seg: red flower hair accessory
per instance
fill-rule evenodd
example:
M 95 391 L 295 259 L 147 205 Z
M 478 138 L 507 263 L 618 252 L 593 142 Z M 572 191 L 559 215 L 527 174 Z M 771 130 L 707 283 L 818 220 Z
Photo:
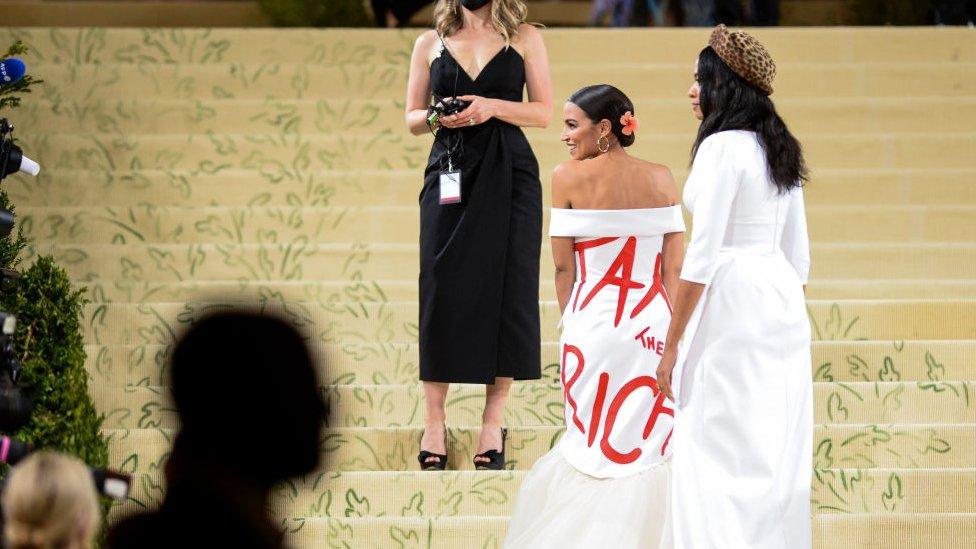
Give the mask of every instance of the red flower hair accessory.
M 619 119 L 622 126 L 621 133 L 625 135 L 633 135 L 637 130 L 639 126 L 639 121 L 629 110 Z

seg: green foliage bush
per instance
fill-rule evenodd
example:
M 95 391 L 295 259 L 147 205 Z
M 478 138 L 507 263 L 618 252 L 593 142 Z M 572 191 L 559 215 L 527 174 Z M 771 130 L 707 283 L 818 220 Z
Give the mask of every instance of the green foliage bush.
M 269 16 L 274 24 L 279 26 L 300 27 L 355 27 L 370 26 L 371 20 L 363 0 L 261 0 L 260 4 L 262 8 Z
M 73 289 L 66 272 L 49 256 L 41 256 L 28 268 L 14 291 L 6 290 L 0 298 L 0 305 L 5 311 L 15 313 L 18 321 L 16 340 L 22 366 L 20 382 L 28 387 L 34 406 L 29 422 L 14 434 L 15 438 L 43 448 L 53 449 L 75 455 L 90 465 L 103 467 L 107 465 L 107 444 L 101 433 L 102 416 L 97 413 L 89 393 L 80 319 L 84 303 L 83 290 Z
M 91 466 L 102 467 L 107 466 L 108 452 L 107 442 L 100 431 L 104 417 L 97 412 L 88 391 L 88 378 L 85 366 L 86 357 L 82 335 L 81 314 L 85 301 L 82 290 L 73 288 L 66 272 L 49 256 L 41 256 L 22 273 L 22 277 L 17 284 L 6 283 L 0 290 L 0 310 L 17 316 L 16 348 L 22 368 L 20 380 L 33 400 L 33 410 L 28 423 L 14 433 L 3 433 L 40 448 L 56 450 L 77 456 Z M 14 269 L 22 268 L 22 254 L 30 245 L 18 224 L 17 229 L 9 235 L 0 238 L 0 267 Z M 31 85 L 41 81 L 26 78 L 14 85 L 2 89 L 17 89 L 19 93 L 29 93 Z M 0 189 L 0 207 L 15 211 L 6 192 Z M 8 93 L 0 107 L 16 107 L 19 103 L 19 98 Z M 27 50 L 18 42 L 9 51 L 20 56 Z

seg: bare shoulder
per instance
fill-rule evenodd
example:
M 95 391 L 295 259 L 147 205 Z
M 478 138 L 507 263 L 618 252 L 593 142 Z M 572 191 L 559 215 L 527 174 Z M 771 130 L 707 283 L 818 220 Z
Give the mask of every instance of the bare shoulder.
M 542 40 L 542 33 L 538 26 L 528 23 L 521 23 L 518 28 L 518 34 L 519 40 Z
M 523 55 L 530 54 L 544 47 L 543 37 L 539 28 L 531 24 L 523 23 L 519 25 L 517 37 L 513 42 L 513 46 Z
M 429 48 L 438 41 L 437 32 L 433 29 L 429 29 L 419 35 L 415 41 L 415 48 Z
M 669 167 L 663 164 L 640 160 L 643 164 L 643 168 L 652 186 L 654 191 L 663 195 L 670 201 L 677 201 L 677 187 L 672 173 Z
M 586 179 L 588 170 L 585 161 L 569 159 L 558 164 L 554 170 L 552 178 L 552 186 L 554 191 L 561 189 L 568 190 L 577 187 Z
M 435 46 L 439 44 L 438 36 L 435 30 L 431 29 L 420 34 L 415 41 L 414 46 L 414 54 L 422 56 L 430 61 L 432 57 L 436 56 Z
M 645 161 L 646 169 L 655 179 L 664 179 L 673 180 L 673 176 L 670 169 L 667 165 Z
M 551 182 L 551 197 L 553 207 L 562 208 L 571 207 L 578 186 L 581 179 L 582 162 L 575 160 L 568 160 L 558 164 L 554 170 Z
M 552 182 L 554 189 L 557 184 L 564 187 L 575 185 L 582 178 L 582 174 L 585 169 L 584 162 L 582 161 L 570 159 L 562 162 L 556 166 L 553 173 Z

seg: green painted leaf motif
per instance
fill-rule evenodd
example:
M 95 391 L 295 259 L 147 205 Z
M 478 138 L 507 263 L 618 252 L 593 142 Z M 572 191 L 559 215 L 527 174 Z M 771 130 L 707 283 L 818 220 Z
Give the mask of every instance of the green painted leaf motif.
M 841 334 L 842 328 L 842 316 L 839 304 L 835 303 L 830 306 L 826 326 L 826 331 L 829 335 L 829 339 L 837 339 L 837 335 Z
M 78 264 L 88 260 L 89 256 L 86 252 L 80 249 L 75 249 L 66 249 L 59 252 L 57 256 L 59 262 L 70 264 Z
M 389 532 L 390 540 L 400 549 L 421 549 L 421 537 L 419 532 L 415 529 L 405 529 L 395 526 L 391 526 Z
M 905 385 L 899 384 L 884 396 L 882 400 L 882 406 L 889 411 L 896 411 L 901 409 L 903 405 L 903 398 L 905 390 Z
M 868 373 L 869 371 L 869 367 L 866 361 L 856 354 L 846 356 L 846 362 L 850 365 L 849 372 L 852 378 L 866 381 L 870 381 Z
M 948 441 L 941 437 L 935 429 L 926 431 L 928 436 L 920 441 L 919 442 L 918 450 L 920 454 L 924 455 L 930 452 L 945 454 L 952 450 L 952 446 Z
M 309 510 L 311 516 L 331 516 L 331 506 L 333 495 L 331 490 L 326 490 L 320 494 L 316 500 L 311 506 Z
M 139 468 L 139 463 L 140 459 L 138 453 L 133 453 L 127 458 L 118 466 L 118 470 L 124 472 L 131 474 L 135 473 Z
M 406 506 L 401 509 L 401 516 L 406 517 L 423 517 L 424 515 L 423 507 L 424 503 L 424 496 L 422 492 L 419 491 L 414 493 Z
M 165 495 L 165 487 L 160 483 L 156 482 L 153 476 L 147 475 L 142 475 L 140 483 L 144 499 L 143 501 L 153 507 L 160 505 Z
M 815 373 L 814 372 L 813 381 L 831 382 L 835 381 L 831 370 L 832 366 L 832 362 L 825 362 L 819 366 Z
M 459 512 L 459 508 L 463 500 L 463 494 L 459 491 L 453 491 L 440 499 L 437 503 L 437 507 L 436 516 L 458 516 Z
M 896 473 L 891 473 L 888 479 L 887 487 L 882 494 L 882 502 L 886 510 L 893 512 L 901 501 L 904 500 L 903 486 L 903 482 L 900 476 Z
M 168 272 L 173 273 L 177 280 L 183 280 L 183 277 L 176 266 L 176 258 L 172 252 L 155 247 L 151 247 L 147 250 L 149 256 L 155 264 L 156 270 L 160 272 Z
M 875 425 L 870 425 L 866 431 L 867 439 L 863 441 L 865 446 L 874 446 L 879 444 L 892 442 L 892 434 L 888 430 Z
M 833 422 L 842 422 L 847 421 L 850 415 L 850 410 L 845 405 L 839 392 L 833 392 L 828 396 L 827 407 L 828 418 Z
M 878 377 L 880 381 L 890 382 L 897 381 L 901 381 L 902 375 L 895 366 L 894 362 L 890 356 L 885 356 L 883 362 L 883 366 L 879 371 Z
M 944 365 L 937 361 L 930 351 L 926 351 L 925 356 L 925 360 L 927 368 L 927 377 L 933 381 L 940 381 L 944 380 L 946 374 Z
M 494 505 L 506 503 L 509 499 L 507 491 L 497 486 L 491 486 L 489 485 L 478 491 L 474 492 L 478 500 L 479 501 L 487 505 Z
M 815 469 L 828 469 L 834 466 L 834 459 L 832 455 L 833 451 L 833 441 L 828 438 L 820 442 L 814 452 L 813 465 Z
M 350 549 L 354 546 L 354 532 L 351 525 L 334 518 L 329 518 L 328 523 L 329 533 L 328 540 L 331 548 Z
M 344 512 L 344 517 L 367 517 L 370 513 L 370 502 L 366 496 L 360 497 L 358 495 L 351 487 L 346 493 L 345 497 L 346 505 Z

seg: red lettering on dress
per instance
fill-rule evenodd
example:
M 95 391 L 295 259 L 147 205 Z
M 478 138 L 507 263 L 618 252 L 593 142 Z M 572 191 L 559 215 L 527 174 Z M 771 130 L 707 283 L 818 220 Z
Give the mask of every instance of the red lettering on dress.
M 617 415 L 626 399 L 636 390 L 643 387 L 649 387 L 656 396 L 659 392 L 655 379 L 649 376 L 640 376 L 626 383 L 618 392 L 609 407 L 601 443 L 601 448 L 605 456 L 616 464 L 628 464 L 637 460 L 643 452 L 640 448 L 635 448 L 626 453 L 622 453 L 612 447 L 609 441 Z M 648 439 L 648 434 L 645 430 L 644 439 Z
M 580 279 L 577 288 L 576 294 L 573 301 L 573 312 L 577 311 L 577 306 L 580 294 L 583 286 L 586 282 L 586 269 L 585 252 L 587 249 L 602 246 L 619 239 L 616 237 L 605 237 L 586 241 L 574 243 L 574 249 L 577 254 L 579 259 L 580 275 Z
M 636 335 L 634 339 L 640 342 L 645 349 L 652 350 L 660 356 L 663 356 L 664 340 L 658 340 L 653 336 L 649 337 L 645 337 L 647 332 L 650 330 L 650 326 L 649 326 Z
M 673 434 L 673 427 L 669 432 L 662 446 L 660 451 L 660 455 L 664 456 L 665 454 L 666 449 Z
M 583 354 L 575 345 L 564 344 L 561 362 L 561 376 L 563 387 L 564 399 L 572 409 L 572 418 L 574 423 L 581 433 L 586 433 L 584 425 L 577 415 L 577 405 L 570 392 L 571 388 L 579 378 L 583 371 L 585 364 L 585 360 Z M 572 354 L 576 357 L 578 362 L 575 371 L 567 383 L 566 378 L 566 359 L 568 354 Z
M 608 372 L 602 372 L 599 377 L 598 387 L 594 404 L 593 403 L 592 414 L 590 425 L 590 430 L 588 434 L 588 447 L 592 447 L 596 434 L 598 431 L 608 387 L 610 376 Z
M 655 380 L 652 380 L 654 393 L 657 397 L 655 403 L 645 427 L 643 434 L 643 437 L 646 441 L 656 424 L 660 415 L 663 414 L 674 417 L 674 410 L 665 406 L 666 396 L 663 392 L 660 392 Z
M 666 397 L 659 389 L 655 379 L 649 376 L 640 376 L 628 382 L 618 391 L 609 408 L 601 444 L 601 448 L 605 456 L 612 461 L 619 464 L 628 464 L 637 460 L 643 452 L 639 447 L 623 453 L 612 447 L 609 440 L 617 415 L 625 400 L 636 390 L 643 387 L 647 387 L 651 389 L 656 398 L 655 403 L 642 434 L 644 441 L 648 438 L 653 430 L 661 414 L 668 415 L 674 418 L 674 410 L 664 405 Z M 671 436 L 670 432 L 662 446 L 660 455 L 663 455 Z
M 666 291 L 663 284 L 661 272 L 662 260 L 662 254 L 658 253 L 656 257 L 653 272 L 653 283 L 641 300 L 634 308 L 629 318 L 633 319 L 645 309 L 658 294 L 663 296 L 670 312 L 672 312 L 671 305 L 668 299 Z
M 618 301 L 614 323 L 614 327 L 618 326 L 622 316 L 629 290 L 643 288 L 644 284 L 633 281 L 631 277 L 637 241 L 636 237 L 630 236 L 627 240 L 617 257 L 611 264 L 602 278 L 594 287 L 583 301 L 581 308 L 585 308 L 597 293 L 608 285 L 618 286 Z

